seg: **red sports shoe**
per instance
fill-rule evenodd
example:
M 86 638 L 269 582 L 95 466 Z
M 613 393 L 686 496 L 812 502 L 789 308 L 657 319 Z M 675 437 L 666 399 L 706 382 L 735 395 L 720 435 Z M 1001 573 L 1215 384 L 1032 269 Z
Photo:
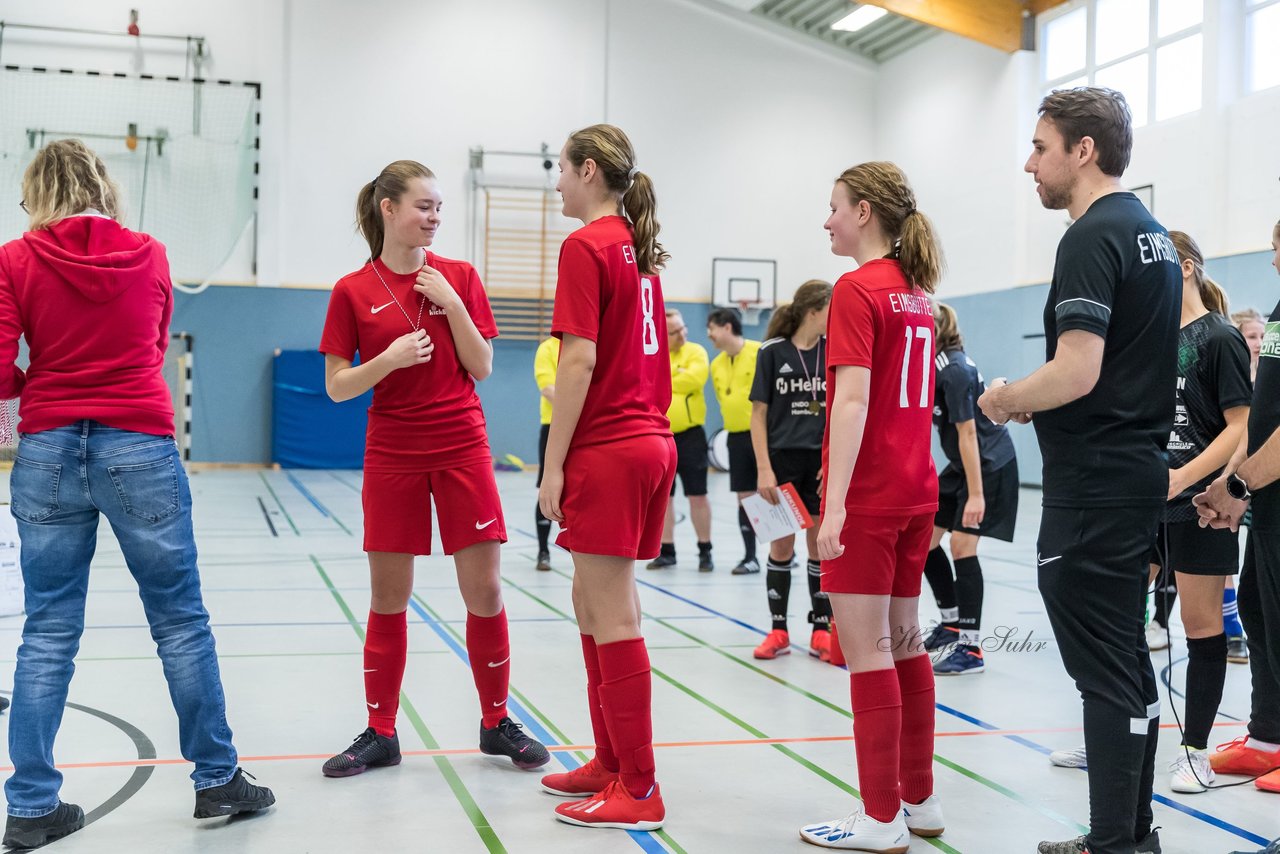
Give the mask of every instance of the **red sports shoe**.
M 1255 787 L 1262 791 L 1276 793 L 1280 793 L 1280 770 L 1277 770 L 1258 778 L 1255 782 Z
M 776 629 L 771 631 L 753 653 L 754 658 L 770 660 L 782 655 L 791 653 L 788 632 Z
M 831 641 L 830 632 L 825 629 L 815 628 L 812 633 L 810 644 L 810 652 L 822 661 L 829 661 L 830 657 L 830 645 Z
M 1217 751 L 1209 756 L 1210 766 L 1217 773 L 1221 774 L 1251 776 L 1263 775 L 1280 765 L 1280 750 L 1267 751 L 1248 746 L 1248 736 L 1242 736 L 1232 741 L 1218 746 Z
M 828 662 L 836 666 L 845 666 L 846 662 L 834 622 L 832 622 L 830 632 Z
M 618 779 L 618 771 L 609 771 L 601 765 L 597 758 L 593 758 L 586 764 L 568 772 L 545 775 L 541 781 L 543 790 L 556 796 L 585 798 L 597 794 Z
M 616 780 L 588 799 L 561 804 L 555 808 L 557 820 L 579 826 L 648 831 L 657 830 L 662 826 L 665 816 L 665 809 L 657 783 L 645 799 L 635 799 L 620 781 Z

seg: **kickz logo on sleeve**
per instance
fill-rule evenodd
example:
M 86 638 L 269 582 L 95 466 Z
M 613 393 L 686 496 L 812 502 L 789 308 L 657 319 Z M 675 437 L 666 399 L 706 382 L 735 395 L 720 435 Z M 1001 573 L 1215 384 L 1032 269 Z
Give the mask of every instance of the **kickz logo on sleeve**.
M 1280 322 L 1266 322 L 1265 327 L 1264 336 L 1260 352 L 1260 357 L 1280 358 Z

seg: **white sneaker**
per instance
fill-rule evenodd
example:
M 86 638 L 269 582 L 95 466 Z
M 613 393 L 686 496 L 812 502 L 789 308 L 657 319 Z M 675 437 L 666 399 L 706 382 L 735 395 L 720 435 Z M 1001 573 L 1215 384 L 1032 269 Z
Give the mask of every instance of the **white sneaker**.
M 1149 650 L 1154 651 L 1162 650 L 1168 648 L 1170 644 L 1169 630 L 1153 619 L 1146 627 L 1146 639 Z
M 1210 764 L 1207 751 L 1180 747 L 1178 756 L 1170 766 L 1171 781 L 1170 786 L 1172 791 L 1180 793 L 1201 793 L 1206 791 L 1208 785 L 1215 781 L 1215 773 Z
M 902 814 L 910 833 L 922 837 L 938 837 L 944 832 L 945 824 L 939 799 L 936 795 L 932 795 L 919 804 L 912 804 L 902 800 Z
M 806 826 L 800 829 L 800 838 L 804 841 L 820 847 L 860 851 L 879 852 L 883 854 L 906 854 L 910 847 L 910 832 L 901 812 L 889 823 L 882 823 L 867 815 L 860 806 L 857 811 L 842 819 Z
M 1076 768 L 1087 768 L 1086 747 L 1082 745 L 1075 748 L 1050 752 L 1049 759 L 1052 764 L 1059 767 Z

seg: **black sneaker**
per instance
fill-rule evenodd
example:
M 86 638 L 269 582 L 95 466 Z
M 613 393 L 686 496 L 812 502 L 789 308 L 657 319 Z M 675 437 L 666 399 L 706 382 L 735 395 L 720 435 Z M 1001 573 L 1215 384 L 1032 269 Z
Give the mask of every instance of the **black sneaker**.
M 1159 837 L 1157 832 L 1159 828 L 1154 828 L 1140 841 L 1136 844 L 1135 854 L 1162 854 Z
M 276 802 L 271 789 L 250 783 L 246 778 L 255 779 L 238 767 L 231 780 L 222 785 L 196 791 L 194 818 L 199 819 L 230 816 L 242 813 L 255 812 L 268 808 Z
M 955 645 L 959 640 L 959 629 L 942 623 L 934 626 L 930 633 L 925 639 L 923 645 L 925 652 L 935 652 L 948 646 Z
M 54 811 L 44 816 L 33 818 L 8 817 L 2 844 L 8 848 L 18 850 L 34 849 L 61 838 L 83 828 L 85 821 L 84 811 L 77 805 L 60 802 Z
M 1074 839 L 1056 842 L 1043 841 L 1039 843 L 1037 850 L 1038 854 L 1089 854 L 1086 836 L 1080 836 Z
M 708 550 L 707 552 L 702 552 L 699 557 L 698 570 L 701 572 L 710 572 L 714 570 L 714 565 L 711 554 Z
M 1227 657 L 1228 662 L 1234 663 L 1249 664 L 1249 652 L 1246 638 L 1242 636 L 1227 637 L 1228 654 Z M 4 706 L 0 706 L 1 711 Z
M 5 711 L 10 705 L 10 700 L 6 697 L 0 696 L 0 712 Z
M 544 746 L 524 733 L 521 725 L 505 716 L 495 728 L 487 729 L 481 724 L 479 746 L 482 753 L 491 756 L 508 758 L 519 768 L 526 770 L 536 769 L 548 763 L 551 756 Z
M 674 555 L 660 555 L 646 565 L 646 569 L 651 570 L 656 570 L 668 568 L 676 565 L 677 561 Z
M 756 558 L 744 558 L 740 563 L 731 570 L 731 574 L 736 575 L 754 574 L 760 572 L 760 564 Z
M 549 571 L 552 569 L 550 561 L 550 555 L 548 550 L 542 550 L 538 552 L 536 564 L 536 571 Z
M 371 726 L 360 734 L 346 751 L 331 758 L 323 766 L 323 775 L 329 777 L 345 777 L 359 774 L 370 768 L 399 765 L 402 759 L 397 734 L 387 737 L 378 734 Z

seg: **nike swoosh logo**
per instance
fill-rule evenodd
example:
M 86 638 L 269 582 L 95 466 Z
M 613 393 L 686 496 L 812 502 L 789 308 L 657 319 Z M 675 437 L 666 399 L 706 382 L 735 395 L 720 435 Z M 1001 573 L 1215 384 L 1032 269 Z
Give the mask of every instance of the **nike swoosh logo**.
M 483 524 L 477 521 L 475 525 L 476 530 L 482 530 L 486 528 L 490 525 L 496 522 L 496 517 Z
M 378 710 L 380 706 L 380 703 L 367 703 L 367 704 L 371 709 Z
M 1040 559 L 1038 556 L 1038 565 L 1041 566 L 1045 565 L 1048 563 L 1061 559 L 1062 555 L 1057 556 L 1045 559 Z
M 394 304 L 394 301 L 385 304 L 381 306 L 371 306 L 371 313 L 375 315 L 384 309 Z
M 505 697 L 502 701 L 494 701 L 492 705 L 496 708 L 505 705 L 507 701 Z
M 508 657 L 496 663 L 492 662 L 488 662 L 488 667 L 493 668 L 499 667 L 507 663 L 510 659 L 510 655 Z
M 368 673 L 377 672 L 377 669 L 365 669 L 363 672 L 367 674 Z

